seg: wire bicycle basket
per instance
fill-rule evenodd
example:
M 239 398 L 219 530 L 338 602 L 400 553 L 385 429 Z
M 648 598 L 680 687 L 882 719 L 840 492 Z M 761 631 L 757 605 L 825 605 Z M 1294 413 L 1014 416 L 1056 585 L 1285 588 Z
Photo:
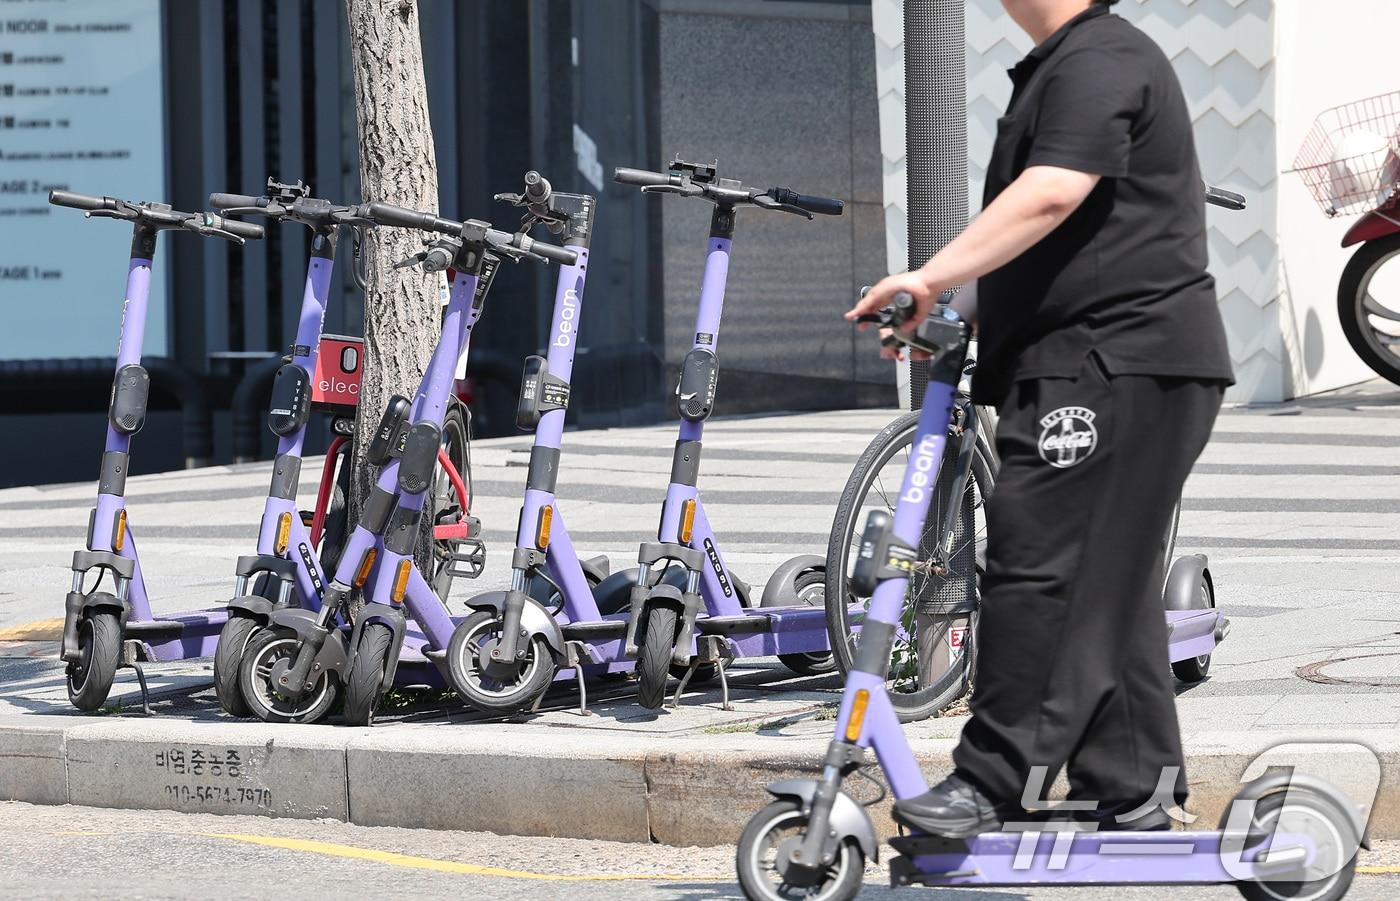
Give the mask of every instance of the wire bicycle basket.
M 1369 212 L 1393 202 L 1400 187 L 1400 90 L 1341 105 L 1325 111 L 1318 116 L 1306 137 L 1291 170 L 1299 175 L 1321 209 L 1329 217 Z

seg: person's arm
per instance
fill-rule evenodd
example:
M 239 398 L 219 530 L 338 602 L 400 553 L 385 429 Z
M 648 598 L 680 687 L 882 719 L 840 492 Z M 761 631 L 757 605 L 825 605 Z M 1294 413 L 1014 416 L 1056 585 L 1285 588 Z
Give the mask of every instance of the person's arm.
M 866 296 L 846 315 L 847 320 L 876 311 L 891 302 L 896 292 L 910 292 L 918 306 L 918 314 L 911 320 L 910 329 L 930 311 L 941 293 L 954 285 L 970 283 L 1021 255 L 1058 228 L 1086 199 L 1100 180 L 1100 176 L 1053 166 L 1035 166 L 1023 171 L 962 233 L 918 270 L 887 277 L 867 292 Z

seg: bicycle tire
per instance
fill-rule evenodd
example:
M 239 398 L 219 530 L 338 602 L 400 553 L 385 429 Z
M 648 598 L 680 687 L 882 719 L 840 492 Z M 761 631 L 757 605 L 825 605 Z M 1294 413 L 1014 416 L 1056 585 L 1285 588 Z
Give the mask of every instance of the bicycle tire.
M 842 601 L 849 598 L 848 575 L 852 545 L 856 542 L 856 532 L 865 526 L 857 517 L 881 470 L 904 448 L 911 447 L 919 416 L 918 410 L 905 414 L 887 426 L 871 441 L 856 463 L 842 493 L 833 522 L 827 552 L 826 581 L 826 614 L 833 655 L 837 668 L 844 676 L 854 664 L 855 644 L 849 620 L 849 604 Z M 890 691 L 890 701 L 902 722 L 912 722 L 933 716 L 965 694 L 971 683 L 975 657 L 976 613 L 970 615 L 971 626 L 965 635 L 968 645 L 951 666 L 925 687 L 912 692 Z M 972 466 L 969 487 L 975 486 L 984 499 L 993 489 L 995 459 L 986 435 L 979 430 Z M 957 445 L 950 441 L 944 461 L 956 460 Z M 942 508 L 930 511 L 934 522 L 942 521 Z
M 1370 285 L 1375 273 L 1394 257 L 1400 254 L 1400 233 L 1364 243 L 1353 255 L 1346 265 L 1339 281 L 1337 302 L 1339 322 L 1346 338 L 1354 351 L 1371 370 L 1391 383 L 1400 385 L 1400 357 L 1395 352 L 1383 347 L 1369 324 L 1364 304 L 1370 294 Z

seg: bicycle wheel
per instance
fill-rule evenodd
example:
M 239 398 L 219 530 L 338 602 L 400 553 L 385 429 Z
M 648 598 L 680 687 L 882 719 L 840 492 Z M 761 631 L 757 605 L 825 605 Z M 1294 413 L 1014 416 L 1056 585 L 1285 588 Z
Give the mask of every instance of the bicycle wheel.
M 430 512 L 434 523 L 451 523 L 469 512 L 472 478 L 470 469 L 470 418 L 468 409 L 458 401 L 452 401 L 445 415 L 442 432 L 443 447 L 458 472 L 468 493 L 466 498 L 459 497 L 450 477 L 442 466 L 436 466 L 429 500 L 431 504 Z M 433 540 L 433 585 L 441 584 L 441 577 L 452 559 L 453 545 L 449 540 Z
M 1400 253 L 1400 235 L 1392 235 L 1362 244 L 1347 264 L 1339 283 L 1337 297 L 1339 321 L 1345 336 L 1355 352 L 1376 374 L 1395 384 L 1400 384 L 1400 263 L 1391 264 Z
M 919 548 L 921 556 L 910 581 L 888 675 L 890 699 L 902 721 L 909 722 L 933 716 L 963 695 L 970 686 L 975 661 L 976 607 L 986 539 L 985 501 L 992 489 L 996 461 L 986 434 L 979 430 L 964 491 L 956 501 L 958 510 L 943 572 L 936 569 L 933 550 L 942 541 L 939 532 L 956 500 L 951 497 L 960 442 L 951 432 Z M 826 574 L 826 612 L 834 659 L 843 675 L 852 667 L 859 630 L 870 600 L 853 594 L 849 582 L 867 515 L 874 508 L 893 514 L 913 440 L 919 413 L 911 411 L 886 427 L 865 449 L 848 480 L 837 509 L 828 546 Z M 971 600 L 973 612 L 950 615 L 936 611 Z

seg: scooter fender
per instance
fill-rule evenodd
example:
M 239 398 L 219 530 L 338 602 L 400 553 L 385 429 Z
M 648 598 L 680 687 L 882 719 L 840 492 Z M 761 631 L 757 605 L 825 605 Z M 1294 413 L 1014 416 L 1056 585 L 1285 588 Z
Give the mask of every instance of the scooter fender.
M 268 628 L 284 628 L 293 631 L 301 641 L 320 641 L 321 645 L 314 662 L 321 665 L 322 669 L 343 677 L 349 666 L 349 653 L 344 637 L 338 629 L 333 629 L 327 634 L 318 623 L 318 613 L 300 608 L 279 608 L 270 613 Z
M 236 610 L 255 620 L 261 625 L 266 625 L 277 606 L 276 601 L 257 595 L 246 595 L 233 598 L 228 602 L 227 609 L 231 612 Z
M 1166 610 L 1177 611 L 1185 611 L 1203 608 L 1198 588 L 1203 577 L 1207 583 L 1212 585 L 1208 568 L 1208 558 L 1204 555 L 1196 554 L 1182 557 L 1172 563 L 1164 589 L 1164 606 Z
M 1368 815 L 1345 794 L 1326 781 L 1306 773 L 1284 769 L 1269 772 L 1245 784 L 1222 814 L 1219 829 L 1225 831 L 1232 814 L 1234 801 L 1256 801 L 1273 792 L 1296 787 L 1311 791 L 1331 801 L 1339 811 L 1345 815 L 1354 832 L 1353 837 L 1362 849 L 1371 850 L 1372 846 L 1369 831 Z
M 826 558 L 818 555 L 800 555 L 781 564 L 772 574 L 765 585 L 759 607 L 797 606 L 801 603 L 795 585 L 798 574 L 811 570 L 825 571 Z
M 854 838 L 868 860 L 878 862 L 878 852 L 879 844 L 873 824 L 864 808 L 844 792 L 837 792 L 830 817 L 830 830 L 838 842 L 847 838 Z M 805 810 L 810 807 L 818 788 L 817 780 L 785 780 L 765 786 L 768 792 L 779 799 L 791 799 L 800 802 Z
M 403 644 L 407 621 L 401 608 L 376 602 L 371 602 L 364 605 L 355 621 L 349 645 L 352 654 L 357 652 L 363 628 L 367 623 L 380 623 L 390 628 L 392 636 L 381 684 L 381 691 L 386 691 L 392 687 Z
M 558 660 L 563 660 L 565 655 L 565 642 L 560 626 L 539 602 L 527 596 L 525 605 L 522 610 L 521 625 L 531 637 L 538 635 L 543 637 L 547 644 Z M 472 610 L 490 610 L 502 617 L 507 594 L 505 591 L 493 591 L 474 596 L 466 601 L 466 606 Z
M 85 595 L 80 592 L 68 592 L 65 601 L 65 624 L 61 638 L 60 657 L 67 662 L 78 662 L 81 658 L 78 636 L 79 624 L 94 611 L 104 611 L 116 614 L 119 618 L 120 626 L 124 632 L 130 613 L 130 604 L 107 592 L 93 592 Z

